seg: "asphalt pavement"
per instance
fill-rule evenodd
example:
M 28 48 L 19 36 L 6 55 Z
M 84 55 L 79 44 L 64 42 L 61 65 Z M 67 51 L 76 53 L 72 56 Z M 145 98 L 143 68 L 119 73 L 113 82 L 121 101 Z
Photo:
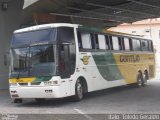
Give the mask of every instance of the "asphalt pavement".
M 69 97 L 70 98 L 56 99 L 51 99 L 47 100 L 43 103 L 38 103 L 33 99 L 28 99 L 23 101 L 23 103 L 19 104 L 15 104 L 10 98 L 8 90 L 1 90 L 0 93 L 0 114 L 4 115 L 5 114 L 23 114 L 27 115 L 32 114 L 40 114 L 38 115 L 50 114 L 52 118 L 53 116 L 51 115 L 55 114 L 60 115 L 58 114 L 68 115 L 75 114 L 74 115 L 76 119 L 77 115 L 81 115 L 85 118 L 90 119 L 92 119 L 95 114 L 114 114 L 112 113 L 121 114 L 133 114 L 144 113 L 142 114 L 151 113 L 153 114 L 160 113 L 160 82 L 159 78 L 154 80 L 149 80 L 147 86 L 138 88 L 133 87 L 129 86 L 123 86 L 104 90 L 90 93 L 81 101 L 79 102 L 75 102 Z M 42 115 L 40 118 L 43 120 L 43 119 Z M 74 119 L 73 115 L 72 116 Z

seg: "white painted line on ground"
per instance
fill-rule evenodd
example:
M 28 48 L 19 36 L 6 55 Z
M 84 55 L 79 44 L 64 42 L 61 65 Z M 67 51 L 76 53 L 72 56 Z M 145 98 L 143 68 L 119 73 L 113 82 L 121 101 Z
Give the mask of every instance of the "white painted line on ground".
M 88 115 L 81 110 L 77 109 L 73 109 L 80 114 L 81 114 L 85 117 L 90 120 L 93 120 L 93 118 Z

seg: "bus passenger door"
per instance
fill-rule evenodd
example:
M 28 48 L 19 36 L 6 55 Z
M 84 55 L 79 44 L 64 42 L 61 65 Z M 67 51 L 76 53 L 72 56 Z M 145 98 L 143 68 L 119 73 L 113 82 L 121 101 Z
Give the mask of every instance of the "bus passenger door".
M 71 72 L 70 68 L 71 64 L 70 61 L 70 57 L 69 46 L 67 45 L 61 45 L 60 56 L 59 62 L 60 70 L 61 78 L 64 79 L 70 78 L 70 74 L 71 76 L 70 72 L 71 74 L 70 70 Z
M 66 27 L 63 27 L 59 28 L 59 37 L 60 41 L 59 48 L 60 53 L 59 54 L 59 60 L 60 76 L 61 76 L 63 85 L 64 85 L 65 91 L 68 91 L 68 93 L 71 93 L 71 89 L 73 89 L 74 83 L 72 79 L 71 78 L 71 77 L 74 73 L 75 72 L 76 60 L 76 47 L 75 42 L 74 29 L 72 28 Z
M 61 50 L 60 51 L 59 64 L 60 74 L 62 81 L 61 80 L 62 84 L 61 84 L 62 86 L 64 95 L 67 96 L 70 92 L 70 83 L 69 79 L 71 75 L 70 72 L 71 71 L 70 68 L 71 64 L 70 63 L 69 46 L 67 45 L 61 45 L 60 48 Z

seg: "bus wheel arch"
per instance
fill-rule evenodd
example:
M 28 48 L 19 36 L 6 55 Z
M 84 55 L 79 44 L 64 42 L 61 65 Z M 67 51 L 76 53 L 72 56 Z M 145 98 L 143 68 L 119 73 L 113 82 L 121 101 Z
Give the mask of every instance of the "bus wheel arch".
M 139 87 L 144 86 L 143 75 L 142 71 L 140 69 L 137 74 L 137 81 L 136 86 Z
M 84 89 L 84 94 L 88 92 L 88 87 L 87 82 L 85 78 L 81 76 L 81 77 L 78 78 L 82 84 Z

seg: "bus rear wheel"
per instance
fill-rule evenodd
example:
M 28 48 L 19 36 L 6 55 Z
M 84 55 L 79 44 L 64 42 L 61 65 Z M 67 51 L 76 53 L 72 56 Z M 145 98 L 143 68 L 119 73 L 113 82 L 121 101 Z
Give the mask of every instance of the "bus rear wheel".
M 75 86 L 75 96 L 74 97 L 75 101 L 79 101 L 83 99 L 84 95 L 84 91 L 83 87 L 82 82 L 78 79 Z
M 139 87 L 143 86 L 144 84 L 143 78 L 141 74 L 139 73 L 137 76 L 137 81 L 136 86 Z
M 144 87 L 147 83 L 148 78 L 149 80 L 148 72 L 146 71 L 145 70 L 143 79 L 144 81 Z

